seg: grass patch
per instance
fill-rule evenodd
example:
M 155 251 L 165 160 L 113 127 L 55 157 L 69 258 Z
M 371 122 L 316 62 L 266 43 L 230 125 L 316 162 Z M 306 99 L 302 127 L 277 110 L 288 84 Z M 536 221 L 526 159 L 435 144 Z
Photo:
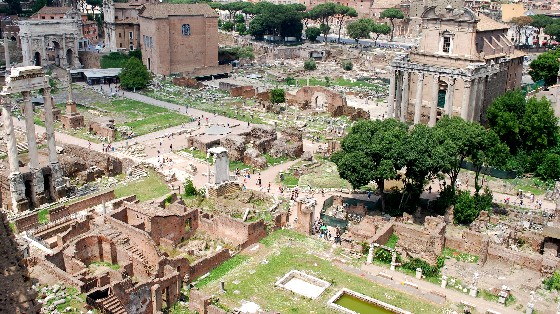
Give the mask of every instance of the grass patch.
M 300 178 L 295 176 L 290 172 L 283 172 L 285 173 L 281 173 L 280 180 L 282 184 L 289 187 L 292 186 L 297 186 L 299 183 Z
M 120 265 L 116 264 L 112 264 L 108 262 L 96 261 L 98 262 L 93 262 L 88 266 L 106 267 L 107 267 L 113 270 L 117 270 L 120 269 Z
M 299 242 L 301 242 L 308 238 L 302 234 L 286 229 L 280 229 L 278 230 L 273 232 L 266 237 L 260 240 L 259 242 L 267 247 L 273 246 L 271 245 L 275 243 L 280 239 L 283 238 L 287 238 L 295 240 Z
M 141 179 L 137 181 L 132 182 L 126 185 L 122 185 L 115 188 L 115 194 L 116 198 L 119 198 L 135 194 L 138 199 L 143 202 L 149 200 L 163 196 L 171 192 L 165 181 L 153 170 L 148 170 L 148 176 Z
M 442 252 L 442 256 L 450 258 L 453 258 L 460 262 L 477 263 L 479 258 L 477 255 L 474 255 L 467 253 L 457 251 L 457 250 L 446 247 L 445 247 L 443 251 Z
M 202 279 L 198 281 L 195 285 L 199 289 L 211 282 L 219 279 L 223 277 L 224 275 L 244 262 L 248 259 L 248 256 L 237 254 L 225 262 L 214 269 L 214 270 L 210 271 L 209 275 Z
M 361 276 L 361 271 L 349 272 L 342 268 L 337 267 L 332 261 L 315 256 L 314 253 L 326 249 L 324 242 L 301 235 L 302 240 L 294 241 L 291 233 L 284 234 L 275 232 L 263 240 L 267 245 L 258 254 L 232 269 L 219 280 L 226 282 L 226 293 L 220 295 L 220 302 L 232 308 L 239 306 L 241 300 L 250 300 L 260 305 L 266 311 L 285 313 L 332 313 L 332 309 L 327 306 L 327 300 L 336 292 L 343 288 L 347 288 L 397 306 L 414 313 L 435 313 L 440 311 L 439 306 L 422 300 L 412 295 L 392 290 L 387 287 L 379 285 Z M 283 289 L 274 287 L 274 283 L 282 276 L 292 269 L 300 270 L 331 283 L 324 293 L 316 299 L 312 300 Z M 202 290 L 205 293 L 219 295 L 219 281 L 209 282 Z
M 264 156 L 267 162 L 268 166 L 273 166 L 279 164 L 281 164 L 289 160 L 289 158 L 285 156 L 275 157 L 272 156 L 268 154 L 264 154 L 263 156 Z
M 14 234 L 17 233 L 17 229 L 15 224 L 14 222 L 10 222 L 9 224 L 10 228 Z
M 308 186 L 315 189 L 326 189 L 330 188 L 343 189 L 351 189 L 351 186 L 349 182 L 341 178 L 338 172 L 337 168 L 335 164 L 329 161 L 324 161 L 321 165 L 312 169 L 307 173 L 301 176 L 299 182 L 299 186 Z
M 393 233 L 390 237 L 386 244 L 384 245 L 391 248 L 395 248 L 396 244 L 398 240 L 398 236 L 397 236 Z
M 331 80 L 327 81 L 323 79 L 313 78 L 309 78 L 309 86 L 337 86 L 356 87 L 360 87 L 365 88 L 382 91 L 385 87 L 379 84 L 372 83 L 365 81 L 353 81 L 342 78 Z M 307 86 L 307 77 L 302 79 L 298 79 L 299 86 Z
M 49 220 L 48 213 L 49 213 L 47 208 L 40 210 L 37 215 L 38 216 L 38 220 L 40 224 L 45 224 L 49 222 Z

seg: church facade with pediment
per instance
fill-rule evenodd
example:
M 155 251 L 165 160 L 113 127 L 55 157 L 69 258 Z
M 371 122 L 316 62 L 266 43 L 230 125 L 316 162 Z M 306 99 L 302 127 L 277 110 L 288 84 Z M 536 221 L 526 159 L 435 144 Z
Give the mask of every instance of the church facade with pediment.
M 507 91 L 520 87 L 521 82 L 524 54 L 514 49 L 514 45 L 507 37 L 508 26 L 497 22 L 483 15 L 479 15 L 467 8 L 455 8 L 449 4 L 429 7 L 422 14 L 421 38 L 418 47 L 408 53 L 397 56 L 391 64 L 388 116 L 409 122 L 426 124 L 433 126 L 442 116 L 459 116 L 466 120 L 484 123 L 486 119 L 486 109 L 493 100 Z

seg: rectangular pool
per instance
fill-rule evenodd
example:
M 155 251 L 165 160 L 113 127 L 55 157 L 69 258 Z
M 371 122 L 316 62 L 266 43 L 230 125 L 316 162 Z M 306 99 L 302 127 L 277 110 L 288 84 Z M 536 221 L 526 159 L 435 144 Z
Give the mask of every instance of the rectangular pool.
M 336 294 L 329 300 L 328 305 L 338 310 L 339 312 L 351 314 L 412 314 L 409 312 L 386 303 L 369 297 L 348 289 L 343 289 Z

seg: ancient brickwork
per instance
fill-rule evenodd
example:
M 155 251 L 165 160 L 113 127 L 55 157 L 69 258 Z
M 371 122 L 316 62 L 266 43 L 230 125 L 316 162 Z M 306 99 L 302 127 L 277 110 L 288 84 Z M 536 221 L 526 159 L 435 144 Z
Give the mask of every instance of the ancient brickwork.
M 214 216 L 209 214 L 202 214 L 200 217 L 199 228 L 214 237 L 223 239 L 243 248 L 248 246 L 258 241 L 266 236 L 266 226 L 263 220 L 249 223 L 245 222 L 223 215 L 218 215 Z
M 78 212 L 101 204 L 105 202 L 109 202 L 115 198 L 114 190 L 110 190 L 86 198 L 80 201 L 67 205 L 61 207 L 57 207 L 49 210 L 49 215 L 50 221 L 55 221 L 57 220 Z
M 208 197 L 213 198 L 222 197 L 226 195 L 228 195 L 241 191 L 241 185 L 237 182 L 224 182 L 224 183 L 208 187 L 207 193 Z
M 64 147 L 64 154 L 59 157 L 65 174 L 70 177 L 75 177 L 78 172 L 85 171 L 89 168 L 96 167 L 103 170 L 106 175 L 113 176 L 121 173 L 133 165 L 134 163 L 129 160 L 116 158 L 108 154 L 88 149 L 77 145 L 65 144 Z
M 420 258 L 432 264 L 435 264 L 439 255 L 443 252 L 445 238 L 444 237 L 445 229 L 446 225 L 442 217 L 426 217 L 426 223 L 421 227 L 413 224 L 401 223 L 394 223 L 394 232 L 399 238 L 397 245 L 399 249 L 404 254 L 414 258 Z
M 92 51 L 79 51 L 78 53 L 78 57 L 80 62 L 83 66 L 83 68 L 88 69 L 97 69 L 101 68 L 100 61 L 102 54 Z
M 203 258 L 196 261 L 190 266 L 189 274 L 189 278 L 193 280 L 205 274 L 213 269 L 227 260 L 231 258 L 231 252 L 227 249 L 223 249 L 208 257 Z

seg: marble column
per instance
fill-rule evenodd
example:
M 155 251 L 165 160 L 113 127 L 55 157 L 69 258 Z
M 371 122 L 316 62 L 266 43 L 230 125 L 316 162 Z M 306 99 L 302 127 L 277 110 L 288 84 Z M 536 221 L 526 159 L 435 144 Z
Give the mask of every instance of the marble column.
M 408 109 L 409 99 L 409 72 L 405 70 L 403 77 L 403 89 L 401 98 L 400 113 L 400 121 L 405 122 L 406 122 L 406 118 Z
M 474 121 L 475 112 L 476 110 L 476 106 L 478 105 L 477 101 L 477 97 L 480 87 L 479 78 L 475 78 L 472 82 L 471 87 L 470 104 L 468 116 L 469 117 L 469 121 Z
M 431 127 L 435 126 L 437 118 L 437 106 L 438 102 L 439 82 L 439 77 L 438 73 L 433 75 L 432 94 L 432 98 L 433 96 L 432 103 L 430 109 L 429 123 L 427 124 Z
M 4 128 L 6 134 L 7 140 L 7 151 L 10 170 L 10 173 L 14 173 L 19 172 L 19 163 L 17 147 L 17 143 L 12 118 L 8 95 L 7 96 L 2 97 L 2 113 Z
M 45 116 L 45 126 L 47 138 L 49 163 L 58 163 L 58 159 L 56 149 L 56 145 L 54 133 L 54 128 L 53 107 L 51 95 L 51 87 L 46 87 L 43 89 L 43 93 Z M 48 85 L 48 78 L 46 84 Z
M 420 123 L 421 111 L 422 101 L 424 81 L 424 73 L 420 72 L 418 74 L 416 90 L 415 108 L 414 115 L 414 124 L 416 124 Z
M 396 74 L 394 70 L 391 70 L 390 79 L 389 93 L 388 100 L 388 105 L 387 118 L 393 118 L 394 116 L 394 111 L 395 91 L 395 84 L 396 86 L 395 77 Z
M 38 151 L 34 122 L 34 118 L 33 105 L 30 98 L 30 91 L 26 91 L 22 92 L 25 109 L 25 117 L 26 133 L 28 145 L 29 158 L 30 158 L 29 164 L 30 172 L 32 173 L 33 181 L 33 187 L 32 200 L 35 206 L 37 207 L 44 203 L 44 180 L 41 169 L 39 168 Z
M 461 116 L 464 120 L 468 120 L 469 106 L 470 102 L 471 86 L 471 81 L 465 79 L 464 81 L 463 98 L 461 112 Z
M 4 33 L 4 41 L 3 45 L 4 45 L 5 56 L 6 70 L 6 74 L 9 75 L 11 66 L 10 56 L 9 49 L 9 35 L 8 33 Z
M 446 95 L 446 101 L 445 99 L 446 105 L 446 112 L 447 116 L 451 117 L 453 114 L 453 104 L 454 90 L 455 78 L 450 78 L 448 83 L 448 87 Z
M 396 118 L 400 117 L 401 111 L 402 97 L 403 79 L 403 75 L 402 71 L 397 71 L 396 80 L 396 94 L 395 113 L 394 118 Z
M 484 93 L 486 86 L 486 77 L 483 77 L 479 79 L 477 92 L 476 94 L 475 101 L 476 102 L 475 107 L 473 119 L 473 121 L 479 122 L 484 100 Z

